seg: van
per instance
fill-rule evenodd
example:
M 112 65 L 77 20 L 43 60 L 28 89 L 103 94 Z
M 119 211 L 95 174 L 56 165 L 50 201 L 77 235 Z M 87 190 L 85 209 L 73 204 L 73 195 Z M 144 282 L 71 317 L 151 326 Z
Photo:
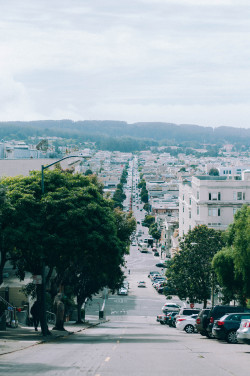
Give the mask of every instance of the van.
M 214 323 L 214 321 L 220 318 L 226 314 L 229 313 L 239 313 L 250 312 L 250 310 L 246 308 L 241 306 L 221 305 L 215 305 L 210 311 L 208 315 L 208 323 L 206 329 L 206 335 L 209 339 L 213 337 L 212 331 Z

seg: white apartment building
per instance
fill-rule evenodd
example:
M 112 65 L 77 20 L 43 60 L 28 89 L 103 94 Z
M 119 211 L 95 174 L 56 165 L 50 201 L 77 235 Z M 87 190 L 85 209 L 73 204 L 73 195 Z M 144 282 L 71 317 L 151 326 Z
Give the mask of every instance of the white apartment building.
M 215 229 L 224 230 L 233 222 L 233 217 L 237 210 L 241 208 L 243 204 L 250 204 L 250 170 L 247 170 L 242 173 L 242 177 L 214 176 L 194 176 L 189 180 L 185 180 L 180 184 L 179 197 L 179 236 L 181 237 L 196 226 L 203 224 Z

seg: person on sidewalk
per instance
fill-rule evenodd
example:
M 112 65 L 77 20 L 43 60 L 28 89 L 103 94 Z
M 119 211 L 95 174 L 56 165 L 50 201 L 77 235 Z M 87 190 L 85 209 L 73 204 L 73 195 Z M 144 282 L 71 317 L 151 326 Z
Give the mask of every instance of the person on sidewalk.
M 38 329 L 37 329 L 39 325 L 40 319 L 40 306 L 38 301 L 35 301 L 30 311 L 33 318 L 33 322 L 35 329 L 35 331 L 38 331 Z

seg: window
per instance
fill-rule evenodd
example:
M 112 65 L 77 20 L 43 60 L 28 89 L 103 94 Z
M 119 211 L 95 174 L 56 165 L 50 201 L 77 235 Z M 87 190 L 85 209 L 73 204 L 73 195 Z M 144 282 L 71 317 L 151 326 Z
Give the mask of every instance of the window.
M 233 214 L 234 216 L 237 211 L 237 208 L 233 208 Z
M 242 200 L 242 192 L 237 192 L 237 200 Z
M 197 215 L 199 215 L 199 206 L 197 206 Z
M 197 199 L 199 199 L 199 191 L 197 191 Z
M 189 200 L 189 205 L 191 205 L 191 197 Z
M 189 218 L 191 218 L 191 211 L 189 211 Z
M 191 230 L 191 225 L 189 225 L 189 230 Z
M 220 208 L 216 209 L 218 208 L 209 208 L 208 211 L 208 216 L 214 216 L 212 217 L 219 216 L 220 216 Z
M 184 217 L 183 219 L 183 225 L 184 223 Z
M 184 212 L 184 205 L 183 207 L 183 214 Z
M 243 192 L 243 200 L 245 200 L 245 192 Z
M 221 193 L 219 192 L 209 192 L 209 200 L 218 201 L 216 200 L 221 200 Z
M 182 197 L 182 198 L 184 202 L 184 193 Z

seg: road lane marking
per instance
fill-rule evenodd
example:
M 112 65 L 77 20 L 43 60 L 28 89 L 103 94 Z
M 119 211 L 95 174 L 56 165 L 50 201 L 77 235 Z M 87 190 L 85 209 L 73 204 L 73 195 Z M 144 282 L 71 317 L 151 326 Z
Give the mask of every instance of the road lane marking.
M 110 359 L 110 357 L 107 357 L 105 360 L 105 362 L 108 362 Z

